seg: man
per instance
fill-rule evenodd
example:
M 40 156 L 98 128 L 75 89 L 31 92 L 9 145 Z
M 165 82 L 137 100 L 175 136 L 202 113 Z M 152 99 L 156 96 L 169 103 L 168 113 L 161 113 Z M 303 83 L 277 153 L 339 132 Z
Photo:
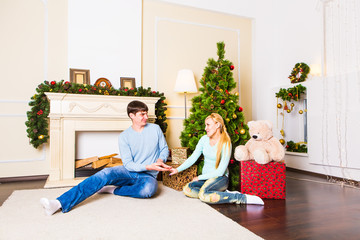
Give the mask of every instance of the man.
M 156 178 L 159 171 L 168 171 L 172 168 L 165 164 L 169 153 L 168 147 L 163 134 L 159 126 L 155 124 L 147 123 L 148 115 L 148 108 L 146 104 L 136 100 L 129 103 L 127 107 L 127 112 L 132 121 L 132 126 L 121 133 L 119 137 L 119 146 L 120 154 L 124 165 L 110 168 L 106 168 L 86 179 L 79 184 L 63 194 L 55 200 L 50 200 L 46 198 L 41 198 L 40 202 L 44 208 L 47 215 L 51 215 L 61 209 L 64 214 L 69 211 L 75 206 L 87 198 L 96 193 L 111 193 L 117 195 L 138 198 L 150 198 L 156 193 L 158 185 Z

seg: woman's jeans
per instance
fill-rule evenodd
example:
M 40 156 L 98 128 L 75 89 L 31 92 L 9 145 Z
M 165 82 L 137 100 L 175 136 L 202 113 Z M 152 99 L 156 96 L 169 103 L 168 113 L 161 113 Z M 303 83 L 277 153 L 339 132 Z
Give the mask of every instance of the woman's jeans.
M 186 196 L 194 198 L 198 198 L 202 201 L 211 204 L 235 203 L 240 204 L 246 204 L 246 195 L 238 192 L 224 192 L 228 186 L 228 177 L 224 176 L 219 177 L 215 177 L 207 180 L 206 181 L 202 180 L 191 182 L 184 186 L 183 191 Z
M 152 175 L 142 172 L 130 172 L 122 166 L 118 166 L 110 168 L 106 168 L 87 178 L 79 184 L 69 190 L 56 199 L 60 201 L 62 208 L 62 212 L 66 213 L 72 209 L 75 206 L 87 198 L 94 194 L 107 185 L 114 185 L 118 187 L 114 191 L 114 195 L 127 196 L 137 198 L 148 198 L 152 196 L 156 193 L 158 186 L 157 180 Z

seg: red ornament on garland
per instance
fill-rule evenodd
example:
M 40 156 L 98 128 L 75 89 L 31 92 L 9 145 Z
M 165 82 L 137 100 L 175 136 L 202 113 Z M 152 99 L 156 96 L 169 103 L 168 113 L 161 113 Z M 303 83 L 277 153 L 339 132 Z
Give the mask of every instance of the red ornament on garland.
M 225 100 L 221 100 L 221 104 L 224 104 L 225 102 Z
M 230 67 L 230 70 L 233 70 L 234 68 L 234 66 L 232 64 Z
M 57 83 L 55 81 L 51 81 L 51 85 L 55 85 Z
M 39 114 L 39 116 L 43 114 L 43 110 L 39 110 L 37 113 L 38 116 Z
M 239 107 L 238 111 L 241 112 L 243 111 L 243 108 L 241 107 Z

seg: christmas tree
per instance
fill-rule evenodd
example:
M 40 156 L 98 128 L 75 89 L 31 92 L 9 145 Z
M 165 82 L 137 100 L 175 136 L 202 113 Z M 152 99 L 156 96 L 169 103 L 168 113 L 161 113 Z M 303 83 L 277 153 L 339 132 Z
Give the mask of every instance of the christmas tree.
M 192 106 L 190 110 L 190 115 L 184 122 L 184 128 L 180 137 L 182 146 L 189 147 L 190 151 L 194 151 L 199 139 L 206 134 L 204 122 L 206 117 L 212 113 L 219 113 L 223 118 L 232 143 L 232 153 L 229 168 L 229 190 L 239 190 L 239 162 L 233 160 L 234 149 L 239 145 L 244 145 L 249 138 L 248 127 L 244 122 L 243 108 L 238 105 L 239 95 L 237 92 L 233 93 L 231 91 L 237 86 L 234 80 L 232 71 L 234 67 L 231 61 L 224 59 L 225 55 L 225 43 L 220 41 L 217 45 L 217 53 L 218 57 L 217 61 L 212 58 L 209 59 L 200 80 L 201 88 L 199 89 L 202 93 L 192 99 Z M 198 163 L 200 175 L 203 164 L 202 158 Z

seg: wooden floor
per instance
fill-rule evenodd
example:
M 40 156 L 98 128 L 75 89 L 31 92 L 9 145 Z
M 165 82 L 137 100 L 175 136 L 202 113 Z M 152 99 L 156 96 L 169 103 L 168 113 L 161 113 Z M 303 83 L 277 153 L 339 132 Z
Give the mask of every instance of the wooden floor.
M 360 239 L 360 190 L 352 188 L 328 184 L 324 179 L 297 172 L 287 171 L 287 200 L 265 200 L 265 206 L 259 206 L 251 205 L 243 206 L 226 204 L 220 205 L 212 205 L 212 207 L 233 220 L 251 231 L 267 240 L 296 239 L 347 239 Z M 13 190 L 42 188 L 45 182 L 44 180 L 39 180 L 35 181 L 6 183 L 0 184 L 0 206 L 9 197 Z

